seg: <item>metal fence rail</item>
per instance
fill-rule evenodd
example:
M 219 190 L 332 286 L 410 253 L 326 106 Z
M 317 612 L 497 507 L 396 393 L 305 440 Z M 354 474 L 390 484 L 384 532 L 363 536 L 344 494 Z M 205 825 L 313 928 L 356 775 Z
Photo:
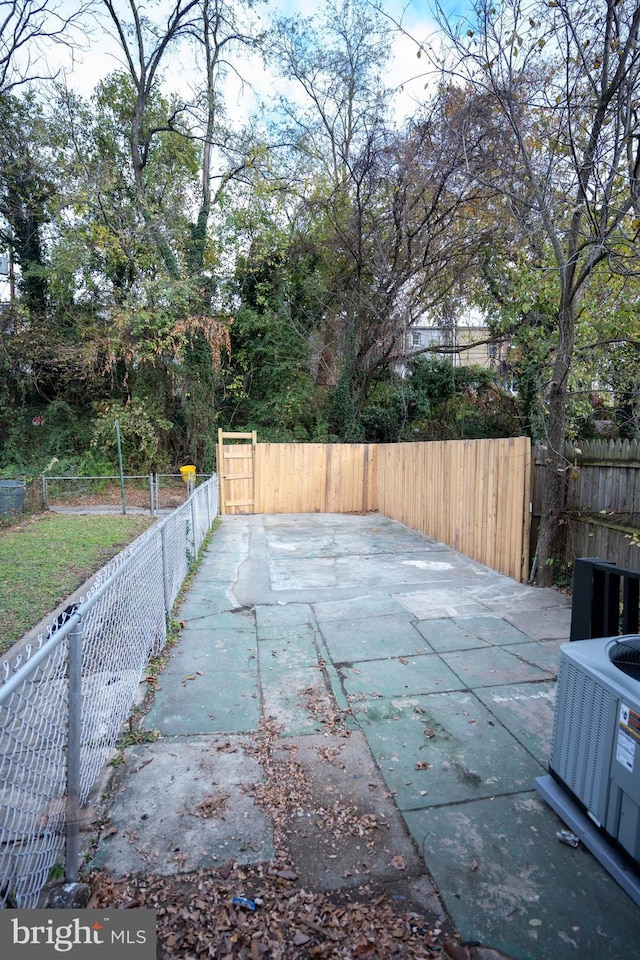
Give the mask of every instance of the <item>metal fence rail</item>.
M 138 687 L 150 658 L 161 652 L 166 642 L 168 619 L 184 579 L 218 512 L 218 482 L 215 476 L 196 488 L 189 500 L 117 556 L 96 576 L 89 594 L 62 624 L 54 621 L 35 646 L 27 646 L 26 653 L 1 663 L 0 681 L 0 905 L 34 908 L 54 866 L 64 862 L 66 879 L 77 878 L 80 823 L 88 816 L 87 801 L 131 711 Z

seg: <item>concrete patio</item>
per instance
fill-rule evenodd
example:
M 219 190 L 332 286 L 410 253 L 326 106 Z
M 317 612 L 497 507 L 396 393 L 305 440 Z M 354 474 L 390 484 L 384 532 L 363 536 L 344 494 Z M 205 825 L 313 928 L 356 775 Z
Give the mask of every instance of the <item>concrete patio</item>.
M 546 772 L 559 646 L 569 637 L 570 607 L 562 593 L 522 585 L 380 515 L 314 515 L 224 516 L 178 614 L 184 624 L 143 725 L 163 735 L 158 741 L 129 748 L 120 790 L 110 811 L 114 830 L 101 844 L 94 863 L 117 877 L 140 869 L 167 874 L 234 861 L 252 864 L 274 856 L 274 826 L 252 799 L 252 785 L 266 778 L 249 745 L 265 720 L 278 728 L 280 756 L 293 752 L 308 778 L 309 792 L 298 813 L 300 827 L 290 832 L 289 848 L 303 883 L 338 890 L 373 876 L 383 882 L 397 879 L 399 861 L 416 900 L 433 910 L 439 899 L 464 940 L 493 947 L 518 960 L 564 960 L 570 958 L 625 960 L 640 956 L 640 910 L 585 849 L 560 844 L 555 834 L 563 825 L 535 791 L 534 780 Z M 384 839 L 369 843 L 329 843 L 315 814 L 328 797 L 385 824 Z M 224 788 L 225 818 L 197 816 L 203 797 Z M 349 736 L 338 735 L 338 720 Z M 135 826 L 136 843 L 126 835 Z

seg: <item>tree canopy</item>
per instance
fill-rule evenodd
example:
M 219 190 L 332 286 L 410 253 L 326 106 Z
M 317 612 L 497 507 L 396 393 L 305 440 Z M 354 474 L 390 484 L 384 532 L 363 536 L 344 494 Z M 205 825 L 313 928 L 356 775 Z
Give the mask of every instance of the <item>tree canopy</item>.
M 478 1 L 466 16 L 450 20 L 435 6 L 433 36 L 409 38 L 416 55 L 406 77 L 424 72 L 424 90 L 397 115 L 399 91 L 390 87 L 390 40 L 407 34 L 381 6 L 362 0 L 326 0 L 312 16 L 271 17 L 269 5 L 218 0 L 165 0 L 146 8 L 136 0 L 103 0 L 85 5 L 0 1 L 0 243 L 11 264 L 1 303 L 0 444 L 8 467 L 40 469 L 53 453 L 81 467 L 100 451 L 106 467 L 111 455 L 105 432 L 116 415 L 146 438 L 130 456 L 140 470 L 192 462 L 213 469 L 216 429 L 258 429 L 262 437 L 304 440 L 400 440 L 527 433 L 545 444 L 548 473 L 539 546 L 541 579 L 551 578 L 565 469 L 564 440 L 605 429 L 630 437 L 639 435 L 638 331 L 640 198 L 640 9 L 633 0 Z M 53 69 L 57 45 L 79 56 L 79 24 L 109 44 L 113 68 L 88 88 L 74 89 L 63 69 Z M 456 365 L 461 353 L 447 352 L 462 315 L 480 314 L 497 358 L 480 370 Z M 411 332 L 427 324 L 447 334 L 415 353 L 410 346 Z

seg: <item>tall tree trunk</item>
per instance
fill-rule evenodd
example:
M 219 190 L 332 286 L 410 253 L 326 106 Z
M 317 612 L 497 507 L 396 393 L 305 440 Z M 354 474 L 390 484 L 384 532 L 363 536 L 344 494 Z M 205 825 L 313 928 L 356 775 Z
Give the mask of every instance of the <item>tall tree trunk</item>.
M 170 276 L 174 279 L 180 279 L 180 270 L 175 255 L 165 235 L 161 226 L 149 209 L 144 171 L 146 164 L 146 153 L 149 148 L 142 143 L 142 130 L 148 98 L 145 92 L 139 89 L 132 119 L 130 142 L 130 151 L 136 191 L 136 196 L 138 211 L 143 220 L 147 234 L 162 260 Z
M 558 317 L 559 341 L 549 391 L 544 484 L 541 517 L 537 546 L 538 564 L 536 582 L 541 586 L 553 586 L 556 570 L 556 561 L 561 545 L 561 522 L 563 518 L 565 498 L 566 463 L 564 451 L 566 432 L 566 412 L 568 388 L 568 377 L 571 365 L 575 336 L 575 326 L 576 296 L 568 296 L 564 293 Z
M 209 3 L 205 0 L 203 5 L 202 42 L 204 46 L 206 69 L 206 99 L 207 109 L 206 126 L 203 144 L 201 185 L 202 189 L 201 202 L 196 221 L 191 227 L 191 241 L 188 260 L 189 273 L 193 276 L 201 275 L 204 269 L 207 230 L 211 208 L 211 172 L 217 101 L 215 85 L 220 49 L 216 39 L 215 18 L 213 24 L 210 18 L 215 16 L 216 10 L 210 11 Z

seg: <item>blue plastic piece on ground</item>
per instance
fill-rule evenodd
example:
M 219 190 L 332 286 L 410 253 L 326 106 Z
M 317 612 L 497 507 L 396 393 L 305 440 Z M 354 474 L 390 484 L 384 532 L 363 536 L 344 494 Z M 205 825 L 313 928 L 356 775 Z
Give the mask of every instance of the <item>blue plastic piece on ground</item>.
M 244 897 L 235 897 L 231 900 L 233 905 L 244 906 L 248 908 L 254 912 L 256 908 L 256 904 L 252 901 Z

